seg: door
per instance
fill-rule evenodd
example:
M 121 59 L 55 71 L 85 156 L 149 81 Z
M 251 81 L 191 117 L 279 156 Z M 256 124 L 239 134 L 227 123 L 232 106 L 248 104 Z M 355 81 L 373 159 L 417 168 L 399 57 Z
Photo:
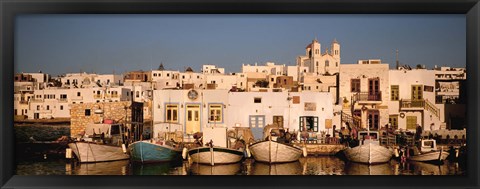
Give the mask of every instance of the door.
M 367 114 L 368 114 L 368 124 L 370 128 L 370 130 L 378 130 L 379 126 L 379 111 L 377 110 L 369 110 Z
M 250 116 L 249 117 L 249 125 L 252 132 L 253 136 L 255 139 L 256 140 L 262 140 L 263 138 L 263 131 L 265 124 L 265 116 L 263 115 L 252 115 Z
M 415 101 L 422 100 L 423 98 L 423 92 L 422 87 L 424 86 L 420 85 L 412 85 L 412 100 Z
M 283 116 L 273 116 L 273 123 L 277 125 L 282 128 L 284 127 L 284 123 Z
M 417 117 L 415 116 L 406 116 L 407 120 L 407 130 L 415 130 L 416 128 L 417 121 Z
M 197 132 L 200 132 L 200 105 L 186 105 L 186 134 L 193 134 Z
M 371 101 L 376 101 L 380 100 L 378 95 L 380 92 L 379 87 L 380 89 L 379 83 L 379 79 L 377 78 L 372 78 L 374 79 L 369 79 L 368 88 L 368 100 Z
M 39 119 L 39 113 L 34 113 L 34 119 Z

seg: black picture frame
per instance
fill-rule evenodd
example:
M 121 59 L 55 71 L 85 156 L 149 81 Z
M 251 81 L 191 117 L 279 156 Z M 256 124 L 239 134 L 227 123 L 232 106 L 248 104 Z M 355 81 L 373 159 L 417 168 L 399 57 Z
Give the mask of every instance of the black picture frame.
M 424 188 L 428 187 L 443 188 L 478 188 L 479 184 L 477 180 L 479 171 L 478 161 L 480 152 L 478 138 L 480 134 L 478 128 L 478 83 L 480 31 L 480 5 L 479 0 L 320 0 L 307 1 L 303 0 L 249 0 L 245 1 L 229 0 L 203 0 L 199 1 L 191 0 L 102 0 L 96 1 L 86 0 L 82 1 L 74 0 L 69 1 L 51 0 L 1 0 L 0 5 L 1 18 L 0 31 L 1 38 L 0 99 L 0 141 L 0 179 L 2 188 L 227 188 L 370 188 L 374 187 L 387 188 Z M 13 175 L 14 163 L 13 99 L 14 53 L 14 39 L 15 15 L 32 13 L 69 14 L 150 14 L 166 13 L 181 14 L 187 13 L 194 14 L 298 14 L 415 14 L 419 13 L 436 14 L 465 14 L 467 26 L 467 78 L 468 94 L 467 115 L 468 131 L 467 144 L 469 157 L 467 164 L 469 168 L 466 176 L 252 176 L 119 176 L 23 176 Z

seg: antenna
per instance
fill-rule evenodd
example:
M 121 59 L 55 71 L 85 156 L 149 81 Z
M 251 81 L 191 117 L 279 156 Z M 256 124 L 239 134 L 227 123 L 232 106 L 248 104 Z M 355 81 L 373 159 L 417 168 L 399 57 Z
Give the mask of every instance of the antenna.
M 398 56 L 398 52 L 399 52 L 397 48 L 396 50 L 396 67 L 397 71 L 400 65 L 399 64 Z

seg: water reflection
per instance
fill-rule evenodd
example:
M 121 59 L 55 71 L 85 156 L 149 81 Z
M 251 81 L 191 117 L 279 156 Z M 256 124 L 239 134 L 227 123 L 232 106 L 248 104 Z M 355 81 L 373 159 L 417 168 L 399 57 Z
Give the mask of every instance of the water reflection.
M 149 164 L 132 164 L 128 160 L 122 161 L 83 164 L 73 163 L 64 159 L 44 159 L 26 160 L 17 162 L 16 171 L 16 175 L 120 175 L 465 175 L 465 165 L 454 162 L 445 161 L 442 165 L 418 162 L 409 162 L 403 163 L 393 160 L 388 163 L 376 165 L 370 165 L 348 162 L 346 162 L 336 157 L 328 156 L 322 156 L 318 157 L 312 157 L 302 158 L 298 161 L 289 163 L 271 164 L 256 162 L 252 159 L 247 159 L 240 163 L 214 166 L 192 163 L 186 161 Z
M 348 162 L 345 167 L 345 171 L 347 175 L 392 175 L 394 174 L 394 170 L 391 165 L 390 163 L 387 163 L 372 165 L 357 163 L 352 162 Z
M 343 167 L 345 166 L 345 162 L 338 158 L 333 158 L 330 156 L 321 156 L 319 157 L 311 157 L 301 158 L 300 161 L 303 167 L 303 175 L 344 175 Z
M 259 162 L 254 162 L 249 175 L 299 175 L 303 174 L 303 168 L 300 162 L 296 161 L 297 162 L 285 163 L 270 164 Z
M 67 175 L 127 175 L 128 171 L 129 164 L 129 160 L 123 160 L 121 161 L 104 162 L 92 163 L 81 163 L 83 164 L 78 163 L 74 164 L 72 163 L 68 163 L 65 165 L 66 171 L 65 171 Z
M 240 163 L 233 164 L 217 165 L 213 166 L 195 163 L 194 163 L 190 165 L 190 167 L 191 173 L 195 175 L 237 175 L 242 173 L 241 170 L 242 164 Z
M 175 161 L 177 162 L 165 162 L 161 163 L 143 164 L 132 163 L 131 166 L 131 174 L 134 175 L 186 175 L 185 164 L 187 164 L 180 161 Z

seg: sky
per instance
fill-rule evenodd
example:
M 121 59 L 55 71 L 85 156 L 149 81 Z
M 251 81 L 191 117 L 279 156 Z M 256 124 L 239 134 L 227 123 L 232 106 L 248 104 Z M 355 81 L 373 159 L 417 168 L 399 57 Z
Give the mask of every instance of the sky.
M 15 59 L 14 64 L 16 73 L 41 71 L 54 76 L 67 73 L 90 72 L 106 74 L 113 73 L 120 74 L 128 71 L 157 69 L 161 62 L 167 70 L 184 71 L 186 67 L 191 67 L 198 73 L 204 64 L 212 64 L 225 68 L 227 73 L 240 72 L 242 64 L 263 64 L 268 61 L 278 64 L 295 65 L 296 57 L 305 55 L 305 47 L 316 38 L 321 44 L 323 53 L 335 38 L 341 45 L 341 64 L 350 64 L 362 59 L 380 59 L 385 63 L 389 63 L 392 69 L 395 65 L 395 52 L 398 48 L 400 64 L 407 64 L 413 67 L 420 63 L 430 69 L 435 66 L 466 67 L 466 19 L 464 14 L 436 15 L 343 15 L 314 14 L 290 15 L 83 15 L 17 15 L 15 26 Z

